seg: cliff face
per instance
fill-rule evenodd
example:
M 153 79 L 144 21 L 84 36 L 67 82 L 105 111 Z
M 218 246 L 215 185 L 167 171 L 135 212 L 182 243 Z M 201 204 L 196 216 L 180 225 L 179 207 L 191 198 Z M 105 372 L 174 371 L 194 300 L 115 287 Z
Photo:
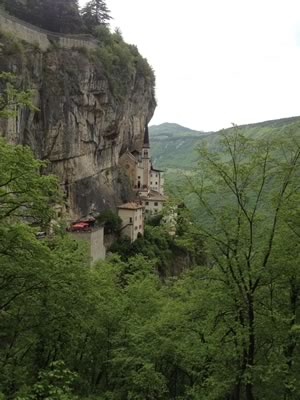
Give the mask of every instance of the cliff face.
M 63 49 L 54 47 L 43 53 L 32 46 L 26 45 L 22 53 L 10 54 L 5 50 L 7 45 L 2 41 L 0 60 L 1 70 L 14 72 L 18 76 L 19 86 L 33 89 L 34 104 L 39 110 L 18 109 L 16 118 L 0 121 L 0 132 L 12 142 L 29 145 L 38 158 L 51 161 L 47 171 L 58 175 L 66 198 L 70 213 L 73 218 L 85 215 L 92 211 L 96 212 L 108 207 L 114 207 L 122 201 L 130 199 L 131 191 L 118 165 L 119 156 L 126 150 L 141 149 L 145 125 L 150 121 L 156 105 L 154 95 L 153 83 L 136 68 L 131 70 L 126 82 L 116 82 L 123 87 L 122 95 L 115 93 L 114 82 L 107 74 L 100 59 L 94 61 L 85 49 Z

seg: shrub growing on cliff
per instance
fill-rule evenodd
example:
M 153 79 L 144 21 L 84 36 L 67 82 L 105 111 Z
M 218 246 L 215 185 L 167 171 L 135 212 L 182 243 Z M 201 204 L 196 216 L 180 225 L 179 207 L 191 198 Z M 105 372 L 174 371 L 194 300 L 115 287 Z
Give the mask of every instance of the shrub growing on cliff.
M 86 3 L 85 7 L 81 10 L 81 14 L 83 22 L 85 26 L 90 33 L 94 33 L 95 29 L 99 26 L 105 25 L 111 20 L 110 11 L 107 7 L 105 0 L 91 0 Z
M 14 57 L 21 62 L 24 60 L 24 47 L 21 42 L 20 40 L 16 39 L 14 35 L 9 33 L 0 31 L 1 49 L 0 55 L 5 57 L 7 56 Z
M 0 75 L 0 118 L 14 116 L 18 107 L 26 107 L 33 110 L 36 110 L 32 103 L 32 91 L 28 90 L 21 90 L 17 88 L 17 79 L 15 75 L 7 72 L 2 72 Z
M 102 212 L 97 218 L 97 222 L 100 224 L 104 224 L 104 229 L 105 233 L 116 233 L 120 230 L 122 225 L 122 221 L 120 217 L 114 212 L 111 209 L 107 209 Z
M 78 0 L 29 0 L 25 1 L 15 0 L 4 0 L 4 5 L 6 10 L 13 15 L 25 21 L 44 29 L 60 33 L 78 33 L 83 31 L 83 25 L 79 13 Z
M 107 27 L 102 26 L 98 27 L 95 34 L 98 40 L 99 47 L 90 54 L 93 60 L 102 64 L 110 85 L 110 88 L 114 96 L 121 100 L 127 95 L 134 80 L 135 76 L 145 80 L 147 84 L 154 89 L 155 83 L 155 78 L 154 71 L 148 63 L 146 59 L 141 56 L 136 46 L 127 44 L 123 39 L 121 34 L 118 30 L 112 34 Z

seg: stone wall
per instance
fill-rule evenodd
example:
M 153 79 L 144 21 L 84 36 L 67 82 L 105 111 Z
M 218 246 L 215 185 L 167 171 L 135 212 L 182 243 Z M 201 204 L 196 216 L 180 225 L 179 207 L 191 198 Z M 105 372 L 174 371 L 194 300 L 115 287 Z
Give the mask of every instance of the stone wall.
M 57 34 L 37 27 L 10 15 L 0 9 L 0 30 L 13 35 L 17 38 L 32 44 L 38 45 L 42 51 L 46 51 L 53 42 L 64 48 L 77 48 L 84 47 L 90 49 L 94 49 L 98 46 L 96 41 L 91 35 L 67 35 Z
M 104 245 L 104 228 L 102 227 L 92 232 L 91 233 L 91 254 L 92 262 L 95 262 L 99 260 L 104 260 L 106 255 L 106 249 Z
M 88 232 L 76 232 L 72 233 L 72 237 L 76 240 L 83 241 L 87 243 L 89 255 L 92 263 L 93 263 L 99 260 L 104 260 L 106 256 L 106 249 L 104 245 L 104 227 L 100 227 Z

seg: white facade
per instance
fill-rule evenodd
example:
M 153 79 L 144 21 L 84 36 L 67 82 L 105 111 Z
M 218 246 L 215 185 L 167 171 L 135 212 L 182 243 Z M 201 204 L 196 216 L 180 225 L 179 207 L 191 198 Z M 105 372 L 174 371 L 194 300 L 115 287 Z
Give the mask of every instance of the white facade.
M 164 194 L 164 181 L 161 171 L 162 173 L 162 171 L 151 168 L 150 173 L 150 190 L 156 191 L 162 195 Z
M 166 202 L 166 197 L 156 191 L 150 191 L 145 195 L 140 196 L 140 198 L 142 202 L 145 209 L 145 216 L 147 217 L 151 217 L 149 216 L 161 213 L 165 202 Z
M 164 192 L 164 180 L 162 175 L 162 171 L 154 168 L 151 160 L 148 128 L 146 126 L 144 137 L 144 144 L 141 152 L 136 150 L 131 153 L 127 152 L 121 157 L 123 160 L 122 162 L 133 185 L 141 204 L 133 203 L 128 203 L 118 207 L 118 213 L 123 222 L 123 226 L 122 230 L 123 234 L 129 237 L 132 242 L 136 240 L 139 234 L 144 235 L 144 215 L 149 217 L 153 215 L 161 213 L 166 199 L 163 194 Z
M 143 212 L 144 208 L 143 205 L 131 202 L 133 203 L 127 203 L 118 207 L 118 214 L 122 221 L 122 234 L 128 236 L 133 243 L 136 240 L 139 234 L 144 235 L 144 219 Z
M 128 150 L 121 156 L 119 161 L 125 170 L 129 178 L 134 189 L 135 190 L 143 195 L 151 190 L 155 191 L 161 194 L 165 193 L 164 192 L 164 181 L 162 171 L 154 168 L 152 164 L 150 153 L 150 147 L 147 142 L 143 147 L 141 153 L 136 150 L 131 153 Z
M 136 189 L 141 190 L 144 188 L 144 170 L 143 166 L 141 162 L 139 162 L 136 168 L 136 186 L 135 184 Z

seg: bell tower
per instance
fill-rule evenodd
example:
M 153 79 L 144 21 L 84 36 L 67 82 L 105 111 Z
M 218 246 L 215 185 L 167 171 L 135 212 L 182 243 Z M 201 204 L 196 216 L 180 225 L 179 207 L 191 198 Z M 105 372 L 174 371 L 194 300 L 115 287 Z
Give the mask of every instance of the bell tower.
M 144 135 L 144 139 L 142 151 L 142 155 L 143 173 L 143 185 L 145 190 L 149 190 L 150 169 L 151 169 L 150 148 L 149 133 L 148 126 L 145 127 Z

